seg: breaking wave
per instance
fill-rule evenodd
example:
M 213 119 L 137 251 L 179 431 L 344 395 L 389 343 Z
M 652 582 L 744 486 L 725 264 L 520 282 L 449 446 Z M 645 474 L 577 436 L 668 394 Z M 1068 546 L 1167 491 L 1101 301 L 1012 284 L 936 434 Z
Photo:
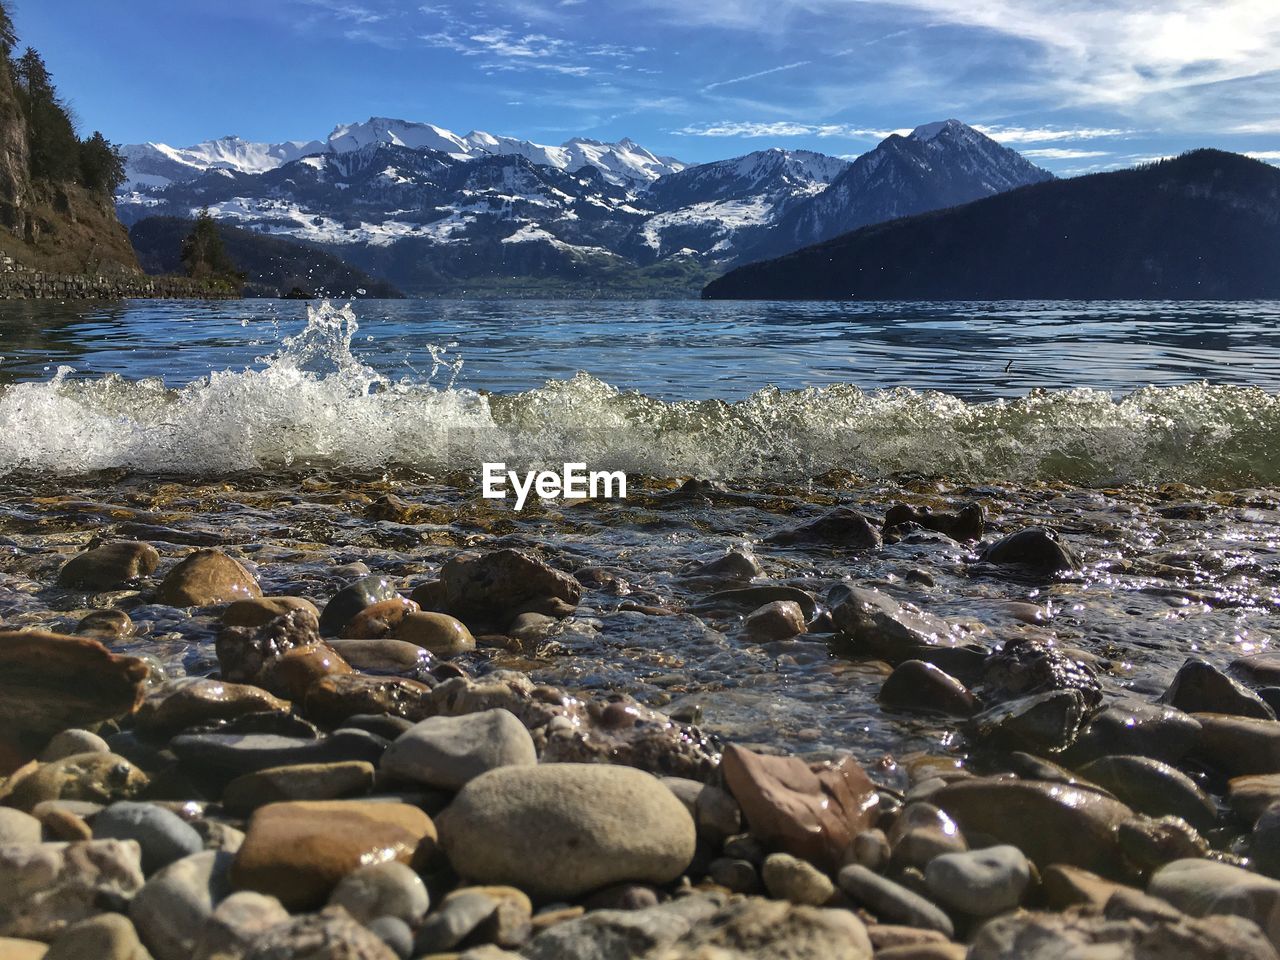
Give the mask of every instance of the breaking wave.
M 868 393 L 848 384 L 792 391 L 765 388 L 740 401 L 670 401 L 614 387 L 585 373 L 518 394 L 487 394 L 454 386 L 460 363 L 437 350 L 435 368 L 416 381 L 392 381 L 364 365 L 350 350 L 357 322 L 350 309 L 323 305 L 310 311 L 310 324 L 255 370 L 218 372 L 174 390 L 155 380 L 131 381 L 115 376 L 76 381 L 65 366 L 51 380 L 0 387 L 0 475 L 23 471 L 75 476 L 107 468 L 196 476 L 251 470 L 409 467 L 431 472 L 470 468 L 482 461 L 503 461 L 525 469 L 582 460 L 592 467 L 667 476 L 805 478 L 839 468 L 873 476 L 906 472 L 973 482 L 1062 480 L 1088 484 L 1179 481 L 1214 486 L 1280 485 L 1280 398 L 1261 389 L 1201 384 L 1140 390 L 1120 398 L 1091 389 L 1035 391 L 1016 399 L 972 404 L 945 393 L 900 389 Z

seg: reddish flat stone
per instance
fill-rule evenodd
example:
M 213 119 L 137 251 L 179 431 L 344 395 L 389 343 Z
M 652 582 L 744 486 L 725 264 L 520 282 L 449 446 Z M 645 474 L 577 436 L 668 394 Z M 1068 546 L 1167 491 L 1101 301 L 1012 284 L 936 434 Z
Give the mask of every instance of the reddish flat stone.
M 850 757 L 835 763 L 808 764 L 796 757 L 766 756 L 732 745 L 724 751 L 723 767 L 726 783 L 745 814 L 752 834 L 771 847 L 800 857 L 831 871 L 846 863 L 854 836 L 874 825 L 879 801 L 874 785 L 858 763 Z

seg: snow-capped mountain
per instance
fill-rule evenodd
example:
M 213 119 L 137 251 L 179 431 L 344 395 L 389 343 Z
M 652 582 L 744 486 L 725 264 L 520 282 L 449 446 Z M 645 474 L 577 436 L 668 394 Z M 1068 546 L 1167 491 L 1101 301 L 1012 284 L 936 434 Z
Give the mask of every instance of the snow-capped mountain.
M 223 169 L 244 173 L 263 173 L 307 155 L 351 152 L 376 143 L 444 153 L 459 161 L 491 156 L 521 156 L 535 163 L 573 172 L 589 165 L 597 168 L 609 182 L 619 185 L 642 185 L 685 167 L 675 158 L 656 156 L 627 138 L 613 144 L 576 137 L 557 147 L 475 131 L 463 137 L 435 125 L 374 116 L 365 122 L 337 125 L 325 141 L 290 141 L 278 144 L 252 143 L 233 136 L 178 149 L 159 142 L 125 146 L 127 189 L 138 187 L 162 187 L 169 183 L 190 180 L 209 169 Z
M 1052 179 L 1053 175 L 964 123 L 951 119 L 918 126 L 907 136 L 892 134 L 871 151 L 857 158 L 826 190 L 796 205 L 740 259 L 746 261 L 778 256 L 864 226 L 965 203 L 1019 187 Z
M 1014 153 L 955 120 L 918 128 L 908 137 L 892 136 L 854 162 L 809 151 L 766 150 L 689 168 L 623 140 L 613 144 L 575 138 L 556 148 L 475 132 L 462 137 L 435 126 L 376 118 L 365 123 L 338 126 L 324 143 L 253 145 L 228 139 L 177 152 L 154 148 L 145 158 L 170 164 L 136 175 L 157 177 L 118 196 L 120 217 L 128 224 L 153 215 L 188 217 L 201 207 L 242 227 L 323 245 L 349 262 L 414 294 L 493 287 L 495 277 L 511 282 L 507 290 L 556 278 L 568 284 L 645 277 L 650 289 L 698 283 L 728 266 L 791 249 L 874 222 L 960 203 L 1051 177 Z

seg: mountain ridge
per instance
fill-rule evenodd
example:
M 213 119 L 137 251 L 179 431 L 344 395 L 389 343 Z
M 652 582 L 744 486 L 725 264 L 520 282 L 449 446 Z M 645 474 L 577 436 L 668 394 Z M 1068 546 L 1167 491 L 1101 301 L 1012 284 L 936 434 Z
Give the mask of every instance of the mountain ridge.
M 991 300 L 1012 299 L 1244 299 L 1280 297 L 1280 169 L 1238 154 L 1204 148 L 1170 159 L 1132 169 L 1033 184 L 956 207 L 869 226 L 769 261 L 744 265 L 708 284 L 702 295 L 709 299 Z

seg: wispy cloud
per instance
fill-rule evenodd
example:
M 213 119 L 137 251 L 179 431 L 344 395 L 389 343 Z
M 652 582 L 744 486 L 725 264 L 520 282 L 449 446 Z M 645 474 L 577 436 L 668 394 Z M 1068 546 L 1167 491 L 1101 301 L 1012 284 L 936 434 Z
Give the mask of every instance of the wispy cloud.
M 989 137 L 1006 144 L 1041 143 L 1088 140 L 1112 137 L 1121 137 L 1134 131 L 1119 129 L 1083 127 L 1077 128 L 1061 128 L 1039 127 L 1034 128 L 975 124 L 975 129 Z
M 704 92 L 739 83 L 748 81 L 810 65 L 813 61 L 807 60 L 801 60 L 795 62 L 708 84 L 702 88 Z
M 883 139 L 893 133 L 906 135 L 910 130 L 880 130 L 841 124 L 815 124 L 791 121 L 756 122 L 752 121 L 723 121 L 717 123 L 689 125 L 671 132 L 675 135 L 720 138 L 799 137 L 803 136 L 834 137 L 857 139 Z
M 1022 155 L 1028 158 L 1050 160 L 1069 160 L 1102 157 L 1111 155 L 1108 151 L 1096 151 L 1065 148 L 1041 148 L 1021 150 Z
M 1247 152 L 1246 156 L 1271 163 L 1280 163 L 1280 150 L 1267 150 L 1265 151 L 1255 151 Z
M 378 12 L 360 4 L 344 2 L 340 0 L 299 0 L 303 5 L 329 13 L 336 19 L 363 25 L 367 25 L 381 22 L 387 20 L 387 14 Z

